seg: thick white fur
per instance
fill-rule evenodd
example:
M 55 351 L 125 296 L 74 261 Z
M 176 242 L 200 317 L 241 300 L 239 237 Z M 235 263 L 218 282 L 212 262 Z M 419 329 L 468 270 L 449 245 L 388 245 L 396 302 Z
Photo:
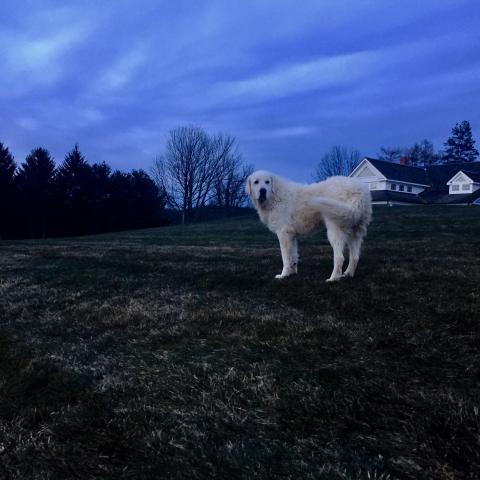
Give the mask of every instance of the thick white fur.
M 356 180 L 341 176 L 331 177 L 324 181 L 308 185 L 292 182 L 266 171 L 255 171 L 247 180 L 246 190 L 256 208 L 262 222 L 278 236 L 283 263 L 283 271 L 275 278 L 283 278 L 297 272 L 298 256 L 297 237 L 316 230 L 325 224 L 329 241 L 333 249 L 334 261 L 333 271 L 327 281 L 335 281 L 344 276 L 354 276 L 359 259 L 361 247 L 372 213 L 370 192 L 365 185 Z M 349 263 L 343 275 L 344 251 L 347 246 L 349 251 Z M 259 189 L 265 189 L 262 196 Z

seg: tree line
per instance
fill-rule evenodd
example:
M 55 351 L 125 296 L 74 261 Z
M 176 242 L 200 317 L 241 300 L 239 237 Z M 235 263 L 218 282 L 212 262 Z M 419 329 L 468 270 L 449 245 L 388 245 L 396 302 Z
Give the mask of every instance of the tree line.
M 473 137 L 471 126 L 468 121 L 463 121 L 454 125 L 450 136 L 444 143 L 444 150 L 436 151 L 433 144 L 427 139 L 416 143 L 410 147 L 382 147 L 380 152 L 379 159 L 399 163 L 406 165 L 420 167 L 453 163 L 466 163 L 475 161 L 478 157 L 479 153 L 475 146 L 475 141 Z
M 474 162 L 478 159 L 479 153 L 475 146 L 471 127 L 469 121 L 463 121 L 454 125 L 450 136 L 444 143 L 444 150 L 436 151 L 432 142 L 427 139 L 417 142 L 412 147 L 381 147 L 378 158 L 382 160 L 405 165 L 419 167 L 456 163 Z M 336 145 L 323 155 L 314 172 L 313 176 L 316 181 L 323 180 L 329 176 L 340 175 L 348 176 L 361 160 L 360 152 L 356 149 Z
M 148 175 L 143 170 L 133 170 L 128 173 L 113 170 L 105 163 L 89 164 L 77 145 L 66 155 L 62 163 L 57 167 L 49 151 L 41 147 L 33 149 L 18 167 L 15 162 L 13 155 L 5 145 L 0 142 L 0 239 L 11 238 L 39 238 L 97 233 L 109 231 L 153 226 L 165 223 L 164 209 L 165 197 Z
M 203 217 L 223 215 L 234 212 L 245 205 L 246 197 L 244 186 L 246 179 L 254 168 L 243 165 L 235 137 L 223 134 L 211 135 L 199 127 L 185 126 L 174 129 L 170 132 L 164 153 L 155 160 L 149 175 L 144 170 L 133 170 L 127 173 L 113 169 L 104 162 L 89 164 L 77 145 L 66 155 L 62 163 L 58 167 L 47 149 L 41 147 L 33 149 L 21 164 L 17 165 L 9 148 L 0 142 L 0 239 L 13 238 L 38 238 L 79 235 L 157 226 L 176 221 L 189 222 Z

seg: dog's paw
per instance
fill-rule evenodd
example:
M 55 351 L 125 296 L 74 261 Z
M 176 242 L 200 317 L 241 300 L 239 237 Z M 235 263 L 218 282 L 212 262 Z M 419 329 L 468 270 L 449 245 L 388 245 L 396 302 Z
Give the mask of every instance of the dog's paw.
M 346 272 L 342 274 L 342 278 L 353 278 L 354 274 L 350 272 Z
M 278 274 L 273 278 L 278 279 L 282 279 L 287 277 L 287 275 Z
M 343 277 L 339 276 L 335 276 L 337 277 L 331 277 L 326 280 L 326 282 L 333 282 L 338 281 Z

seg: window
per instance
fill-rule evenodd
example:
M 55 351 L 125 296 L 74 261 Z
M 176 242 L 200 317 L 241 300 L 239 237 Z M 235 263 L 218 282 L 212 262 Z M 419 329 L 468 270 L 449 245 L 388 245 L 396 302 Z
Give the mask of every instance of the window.
M 470 191 L 470 184 L 463 184 L 462 187 L 462 191 Z
M 459 191 L 459 186 L 458 184 L 454 184 L 452 185 L 451 186 L 451 190 L 454 191 Z
M 408 193 L 412 193 L 412 186 L 407 186 L 407 191 Z
M 391 185 L 391 190 L 396 190 L 397 189 L 397 185 L 393 183 Z
M 403 192 L 405 188 L 404 185 L 400 185 L 399 188 L 399 190 Z

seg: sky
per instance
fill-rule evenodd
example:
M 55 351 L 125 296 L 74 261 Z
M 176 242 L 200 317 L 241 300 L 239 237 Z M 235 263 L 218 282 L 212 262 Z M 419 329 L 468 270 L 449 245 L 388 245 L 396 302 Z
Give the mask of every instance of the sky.
M 197 125 L 212 133 L 223 132 L 236 137 L 244 162 L 301 181 L 310 181 L 317 162 L 335 144 L 359 149 L 362 156 L 377 156 L 381 146 L 408 146 L 427 137 L 440 149 L 457 121 L 470 120 L 478 148 L 480 141 L 480 2 L 476 0 L 374 0 L 217 0 L 53 1 L 1 0 L 0 7 L 0 140 L 11 150 L 19 164 L 33 147 L 47 147 L 58 164 L 76 142 L 90 163 L 105 161 L 117 169 L 150 168 L 155 157 L 163 153 L 170 129 L 184 125 Z

